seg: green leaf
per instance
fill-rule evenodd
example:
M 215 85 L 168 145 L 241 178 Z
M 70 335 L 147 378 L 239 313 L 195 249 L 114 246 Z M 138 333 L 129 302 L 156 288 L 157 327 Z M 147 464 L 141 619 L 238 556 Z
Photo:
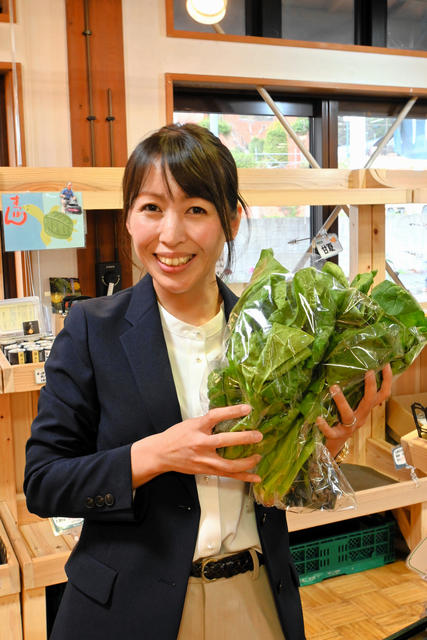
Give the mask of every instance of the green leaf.
M 368 295 L 368 293 L 373 284 L 374 279 L 378 272 L 379 271 L 375 270 L 368 273 L 359 274 L 355 277 L 350 286 L 351 288 L 355 288 L 362 292 Z
M 371 298 L 375 300 L 387 314 L 395 317 L 407 327 L 415 326 L 416 327 L 426 327 L 427 323 L 424 311 L 419 304 L 411 294 L 401 286 L 389 281 L 384 281 L 375 287 L 371 294 Z

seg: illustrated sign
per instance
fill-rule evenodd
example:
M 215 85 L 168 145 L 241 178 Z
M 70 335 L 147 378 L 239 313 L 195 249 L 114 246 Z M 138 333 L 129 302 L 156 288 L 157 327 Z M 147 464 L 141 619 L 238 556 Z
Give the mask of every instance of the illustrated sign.
M 38 192 L 8 193 L 2 194 L 3 228 L 4 235 L 5 251 L 20 251 L 71 248 L 81 248 L 85 246 L 85 224 L 81 192 L 73 192 L 69 190 L 73 196 L 65 197 L 63 192 Z

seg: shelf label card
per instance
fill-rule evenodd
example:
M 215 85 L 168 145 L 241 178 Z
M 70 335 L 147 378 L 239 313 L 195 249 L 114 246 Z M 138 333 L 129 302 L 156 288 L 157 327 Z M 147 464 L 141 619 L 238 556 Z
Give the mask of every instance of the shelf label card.
M 44 368 L 40 368 L 42 369 L 36 369 L 35 372 L 35 380 L 36 384 L 38 384 L 42 385 L 46 383 L 46 376 Z
M 405 455 L 402 446 L 397 446 L 392 448 L 392 453 L 394 464 L 396 469 L 402 469 L 407 468 L 407 464 Z

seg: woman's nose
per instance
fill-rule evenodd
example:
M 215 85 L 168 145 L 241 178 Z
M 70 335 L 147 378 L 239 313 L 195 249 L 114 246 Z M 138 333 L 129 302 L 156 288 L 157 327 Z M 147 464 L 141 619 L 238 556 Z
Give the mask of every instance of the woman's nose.
M 183 221 L 179 215 L 172 211 L 166 211 L 163 216 L 160 229 L 159 238 L 161 242 L 171 246 L 174 246 L 186 240 L 186 234 Z

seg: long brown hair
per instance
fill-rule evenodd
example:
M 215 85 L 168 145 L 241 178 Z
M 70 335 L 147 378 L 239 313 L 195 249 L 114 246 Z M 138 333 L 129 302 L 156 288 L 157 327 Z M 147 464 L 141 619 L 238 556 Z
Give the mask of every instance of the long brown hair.
M 129 212 L 134 204 L 153 165 L 159 160 L 164 181 L 170 195 L 170 186 L 168 180 L 168 171 L 187 197 L 200 197 L 214 204 L 219 216 L 228 248 L 228 255 L 224 272 L 231 267 L 234 257 L 234 252 L 231 222 L 236 215 L 239 202 L 242 206 L 245 214 L 249 219 L 248 208 L 238 189 L 237 167 L 230 151 L 217 137 L 208 130 L 195 124 L 172 124 L 163 127 L 139 143 L 128 160 L 123 179 L 123 212 L 121 225 L 123 238 L 127 237 L 126 223 Z

